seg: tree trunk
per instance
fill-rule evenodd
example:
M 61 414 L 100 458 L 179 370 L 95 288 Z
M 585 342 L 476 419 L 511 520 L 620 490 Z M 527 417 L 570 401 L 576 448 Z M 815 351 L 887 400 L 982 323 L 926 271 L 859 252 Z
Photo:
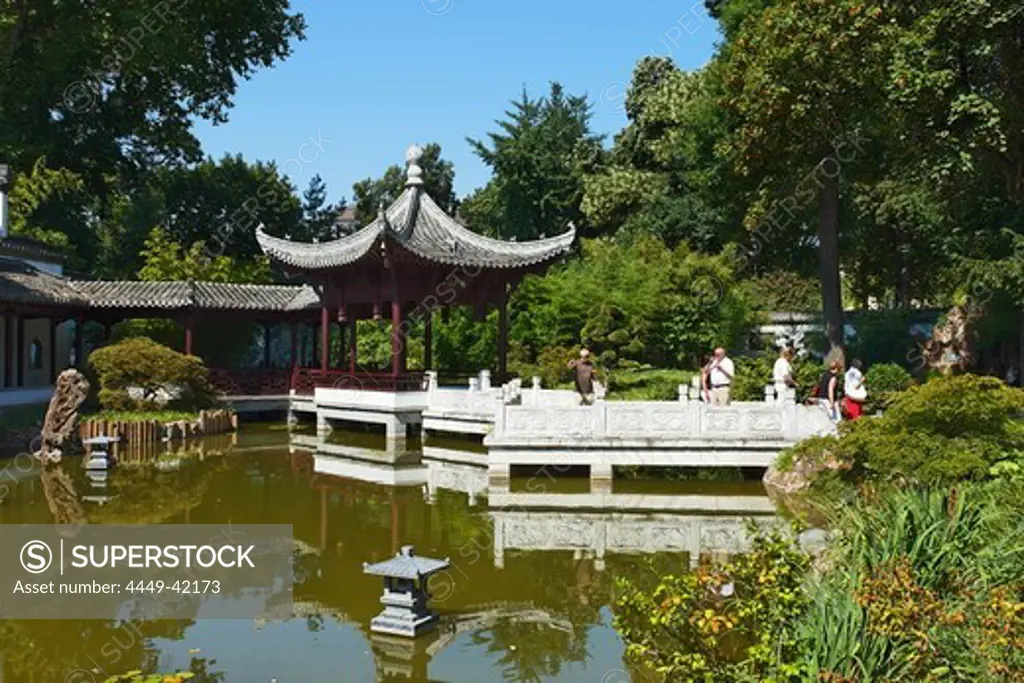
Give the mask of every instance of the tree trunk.
M 839 177 L 837 173 L 834 178 L 823 173 L 823 186 L 819 201 L 819 225 L 818 225 L 820 272 L 826 337 L 829 342 L 830 352 L 843 347 L 844 325 L 840 277 L 839 252 Z

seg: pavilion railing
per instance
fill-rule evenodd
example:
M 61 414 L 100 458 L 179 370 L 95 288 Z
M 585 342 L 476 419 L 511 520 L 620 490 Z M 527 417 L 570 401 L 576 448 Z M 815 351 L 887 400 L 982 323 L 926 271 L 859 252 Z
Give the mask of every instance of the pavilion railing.
M 209 381 L 218 393 L 225 396 L 284 396 L 288 394 L 291 386 L 292 372 L 291 368 L 257 368 L 235 369 L 209 368 Z
M 324 370 L 305 368 L 293 368 L 291 376 L 291 388 L 299 395 L 312 395 L 316 388 L 325 388 L 379 391 L 420 391 L 426 389 L 426 375 L 422 372 L 407 372 L 396 375 L 388 373 L 360 372 L 350 372 L 346 370 Z

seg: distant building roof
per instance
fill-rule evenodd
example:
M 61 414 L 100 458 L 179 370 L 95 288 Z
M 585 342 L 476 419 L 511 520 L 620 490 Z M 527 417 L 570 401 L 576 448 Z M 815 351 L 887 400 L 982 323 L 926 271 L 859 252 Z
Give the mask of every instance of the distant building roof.
M 88 304 L 86 298 L 64 278 L 41 270 L 21 259 L 0 256 L 0 302 L 5 302 L 29 305 L 60 305 L 83 306 Z
M 179 281 L 158 282 L 136 281 L 86 281 L 69 279 L 40 270 L 24 260 L 0 256 L 0 303 L 67 307 L 81 309 L 113 309 L 117 308 L 175 310 L 193 309 L 285 312 L 319 308 L 319 298 L 314 290 L 306 285 L 266 285 Z
M 40 241 L 27 237 L 10 235 L 0 240 L 0 255 L 27 258 L 58 264 L 63 264 L 64 258 L 62 254 Z
M 566 232 L 556 237 L 524 242 L 508 242 L 491 238 L 472 232 L 440 208 L 422 187 L 421 170 L 417 165 L 421 152 L 414 146 L 407 155 L 408 168 L 406 189 L 391 206 L 384 210 L 369 224 L 353 234 L 332 241 L 317 243 L 301 243 L 270 236 L 261 228 L 257 230 L 257 239 L 264 252 L 272 258 L 295 268 L 307 270 L 319 270 L 343 267 L 367 257 L 376 257 L 379 252 L 392 244 L 416 257 L 439 264 L 493 268 L 520 268 L 548 261 L 569 250 L 575 238 L 575 229 L 570 225 Z
M 307 286 L 218 283 L 195 281 L 76 281 L 72 283 L 88 300 L 91 308 L 211 309 L 216 310 L 287 311 L 320 306 L 315 293 Z
M 346 206 L 344 210 L 338 215 L 336 222 L 341 223 L 355 223 L 359 220 L 356 208 L 353 206 Z
M 393 558 L 373 564 L 364 563 L 364 573 L 373 575 L 406 579 L 415 579 L 428 576 L 450 566 L 450 562 L 447 558 L 443 560 L 416 556 L 412 546 L 403 546 L 400 553 L 396 554 Z

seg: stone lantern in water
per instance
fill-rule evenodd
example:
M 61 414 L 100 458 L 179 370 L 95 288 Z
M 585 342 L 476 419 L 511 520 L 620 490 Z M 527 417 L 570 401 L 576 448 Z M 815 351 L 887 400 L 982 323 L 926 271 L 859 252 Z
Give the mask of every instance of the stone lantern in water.
M 402 546 L 401 552 L 394 557 L 381 562 L 372 564 L 364 563 L 364 573 L 384 577 L 384 591 L 380 601 L 385 607 L 383 612 L 371 620 L 370 629 L 373 632 L 410 637 L 415 637 L 436 625 L 437 617 L 426 608 L 430 596 L 427 589 L 427 581 L 430 576 L 449 567 L 450 563 L 447 558 L 443 560 L 416 556 L 412 546 Z

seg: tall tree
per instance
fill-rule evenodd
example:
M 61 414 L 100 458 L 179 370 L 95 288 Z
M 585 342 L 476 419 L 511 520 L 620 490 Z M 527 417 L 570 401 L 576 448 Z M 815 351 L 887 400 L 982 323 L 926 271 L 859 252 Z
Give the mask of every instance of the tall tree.
M 879 5 L 856 0 L 782 0 L 776 5 L 745 18 L 725 62 L 726 103 L 735 118 L 735 129 L 723 150 L 740 174 L 753 179 L 754 199 L 746 223 L 763 235 L 800 220 L 808 202 L 817 198 L 817 236 L 826 334 L 833 349 L 842 346 L 844 327 L 839 254 L 841 177 L 851 178 L 868 160 L 860 141 L 879 138 L 886 125 L 884 86 L 888 62 L 888 18 Z
M 377 215 L 379 207 L 382 203 L 387 206 L 397 199 L 405 189 L 406 178 L 405 167 L 397 165 L 389 166 L 379 179 L 367 178 L 354 184 L 353 193 L 358 218 L 365 223 L 372 221 Z M 436 143 L 429 143 L 422 148 L 423 152 L 419 165 L 423 172 L 423 187 L 439 206 L 454 213 L 459 206 L 453 189 L 455 173 L 453 164 L 442 157 L 442 147 Z
M 1017 0 L 930 0 L 895 5 L 899 29 L 888 92 L 901 126 L 910 133 L 905 140 L 913 153 L 935 170 L 937 181 L 957 173 L 973 178 L 979 166 L 1002 175 L 1008 197 L 1024 207 L 1024 6 Z
M 294 239 L 310 242 L 317 242 L 333 239 L 338 236 L 336 224 L 338 217 L 345 208 L 344 199 L 338 204 L 332 204 L 327 201 L 327 187 L 321 176 L 317 174 L 310 179 L 309 184 L 302 197 L 302 219 L 300 225 L 300 234 L 289 236 Z
M 500 132 L 488 133 L 488 143 L 473 139 L 468 139 L 475 152 L 494 171 L 489 187 L 480 190 L 465 202 L 464 213 L 474 229 L 504 238 L 531 239 L 563 232 L 571 221 L 586 235 L 589 225 L 580 207 L 583 196 L 583 181 L 586 174 L 595 170 L 602 160 L 601 138 L 590 131 L 591 106 L 586 97 L 567 95 L 561 85 L 552 82 L 548 96 L 532 100 L 525 91 L 503 120 L 497 121 Z
M 669 59 L 648 57 L 638 62 L 626 100 L 626 112 L 630 122 L 617 137 L 607 165 L 586 179 L 583 209 L 597 232 L 623 231 L 628 234 L 655 234 L 672 247 L 684 239 L 693 247 L 709 251 L 716 251 L 737 237 L 735 228 L 740 218 L 736 208 L 739 204 L 726 187 L 724 163 L 715 155 L 715 145 L 724 138 L 726 131 L 718 103 L 721 88 L 717 69 L 710 67 L 690 73 L 679 71 Z
M 209 159 L 186 169 L 168 169 L 158 174 L 157 185 L 164 199 L 165 225 L 173 240 L 183 245 L 190 245 L 202 239 L 214 253 L 245 259 L 257 258 L 262 253 L 255 239 L 255 229 L 262 224 L 268 232 L 280 236 L 302 234 L 302 205 L 294 187 L 278 170 L 274 163 L 248 162 L 239 155 L 229 155 L 216 162 Z
M 0 156 L 18 171 L 26 171 L 37 158 L 45 156 L 53 168 L 66 168 L 80 175 L 90 190 L 105 195 L 110 177 L 126 180 L 143 173 L 154 164 L 199 159 L 199 143 L 190 130 L 195 118 L 224 123 L 239 81 L 290 55 L 292 40 L 302 38 L 305 25 L 302 15 L 290 11 L 289 0 L 221 0 L 212 8 L 206 2 L 169 2 L 161 0 L 93 0 L 86 3 L 55 0 L 12 0 L 0 4 L 0 133 Z

